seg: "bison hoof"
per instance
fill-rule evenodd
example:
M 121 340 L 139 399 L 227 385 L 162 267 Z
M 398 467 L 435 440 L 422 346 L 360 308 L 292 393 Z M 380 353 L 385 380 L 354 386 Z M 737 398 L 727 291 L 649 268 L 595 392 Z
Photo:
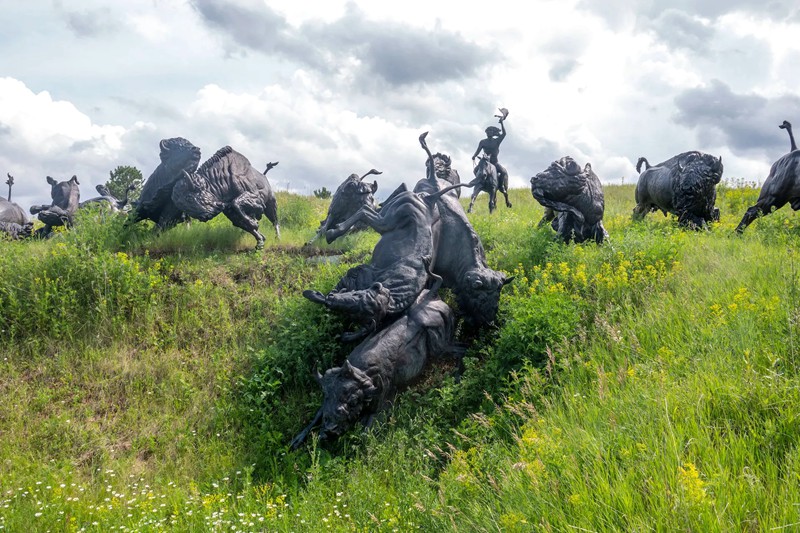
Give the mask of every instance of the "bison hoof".
M 306 298 L 315 303 L 325 304 L 326 300 L 325 296 L 321 293 L 317 291 L 311 290 L 304 290 L 302 294 Z

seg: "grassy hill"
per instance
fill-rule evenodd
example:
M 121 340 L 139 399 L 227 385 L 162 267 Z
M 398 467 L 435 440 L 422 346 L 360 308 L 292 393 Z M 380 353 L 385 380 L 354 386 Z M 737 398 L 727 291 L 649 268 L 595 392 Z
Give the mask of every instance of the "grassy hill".
M 310 372 L 341 363 L 350 349 L 334 339 L 348 325 L 300 295 L 304 288 L 328 291 L 348 268 L 367 259 L 378 236 L 368 231 L 333 243 L 303 247 L 327 209 L 326 201 L 283 193 L 278 195 L 283 238 L 277 242 L 268 221 L 261 222 L 268 247 L 253 253 L 254 240 L 221 217 L 155 235 L 147 224 L 127 229 L 117 217 L 86 211 L 74 229 L 45 242 L 0 242 L 0 530 L 15 531 L 322 531 L 733 531 L 789 530 L 800 525 L 800 390 L 798 376 L 798 252 L 800 220 L 787 208 L 757 221 L 740 237 L 732 231 L 758 190 L 721 186 L 717 203 L 723 217 L 707 231 L 686 232 L 659 214 L 632 224 L 633 186 L 606 186 L 606 225 L 611 240 L 603 246 L 555 244 L 551 229 L 535 227 L 543 212 L 527 190 L 512 190 L 513 207 L 488 214 L 484 194 L 470 219 L 484 242 L 490 266 L 516 277 L 504 290 L 497 327 L 478 333 L 459 330 L 459 339 L 470 342 L 463 379 L 456 384 L 448 367 L 430 368 L 421 383 L 401 395 L 391 414 L 367 432 L 355 431 L 325 448 L 314 441 L 293 453 L 286 446 L 320 406 L 321 393 Z

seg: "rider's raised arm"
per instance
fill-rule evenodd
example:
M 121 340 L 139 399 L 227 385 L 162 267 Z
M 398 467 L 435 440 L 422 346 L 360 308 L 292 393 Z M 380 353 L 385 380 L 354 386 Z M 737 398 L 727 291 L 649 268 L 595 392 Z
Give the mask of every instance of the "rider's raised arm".
M 504 124 L 505 117 L 501 117 L 499 121 L 501 132 L 499 136 L 498 137 L 498 142 L 500 142 L 505 138 L 506 134 L 506 130 Z

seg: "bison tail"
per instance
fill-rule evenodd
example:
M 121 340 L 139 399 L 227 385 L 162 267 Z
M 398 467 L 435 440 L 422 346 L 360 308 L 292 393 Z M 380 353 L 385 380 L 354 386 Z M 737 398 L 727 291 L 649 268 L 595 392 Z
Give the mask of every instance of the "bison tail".
M 636 167 L 636 171 L 641 174 L 641 169 L 643 163 L 646 170 L 652 167 L 651 166 L 645 157 L 640 157 L 637 162 Z

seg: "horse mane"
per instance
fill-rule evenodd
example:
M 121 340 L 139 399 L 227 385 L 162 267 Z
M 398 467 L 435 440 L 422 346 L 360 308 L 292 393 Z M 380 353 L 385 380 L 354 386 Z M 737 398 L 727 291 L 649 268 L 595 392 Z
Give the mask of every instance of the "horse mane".
M 198 168 L 197 172 L 202 173 L 207 170 L 229 154 L 233 152 L 233 150 L 230 146 L 226 146 L 221 148 Z

